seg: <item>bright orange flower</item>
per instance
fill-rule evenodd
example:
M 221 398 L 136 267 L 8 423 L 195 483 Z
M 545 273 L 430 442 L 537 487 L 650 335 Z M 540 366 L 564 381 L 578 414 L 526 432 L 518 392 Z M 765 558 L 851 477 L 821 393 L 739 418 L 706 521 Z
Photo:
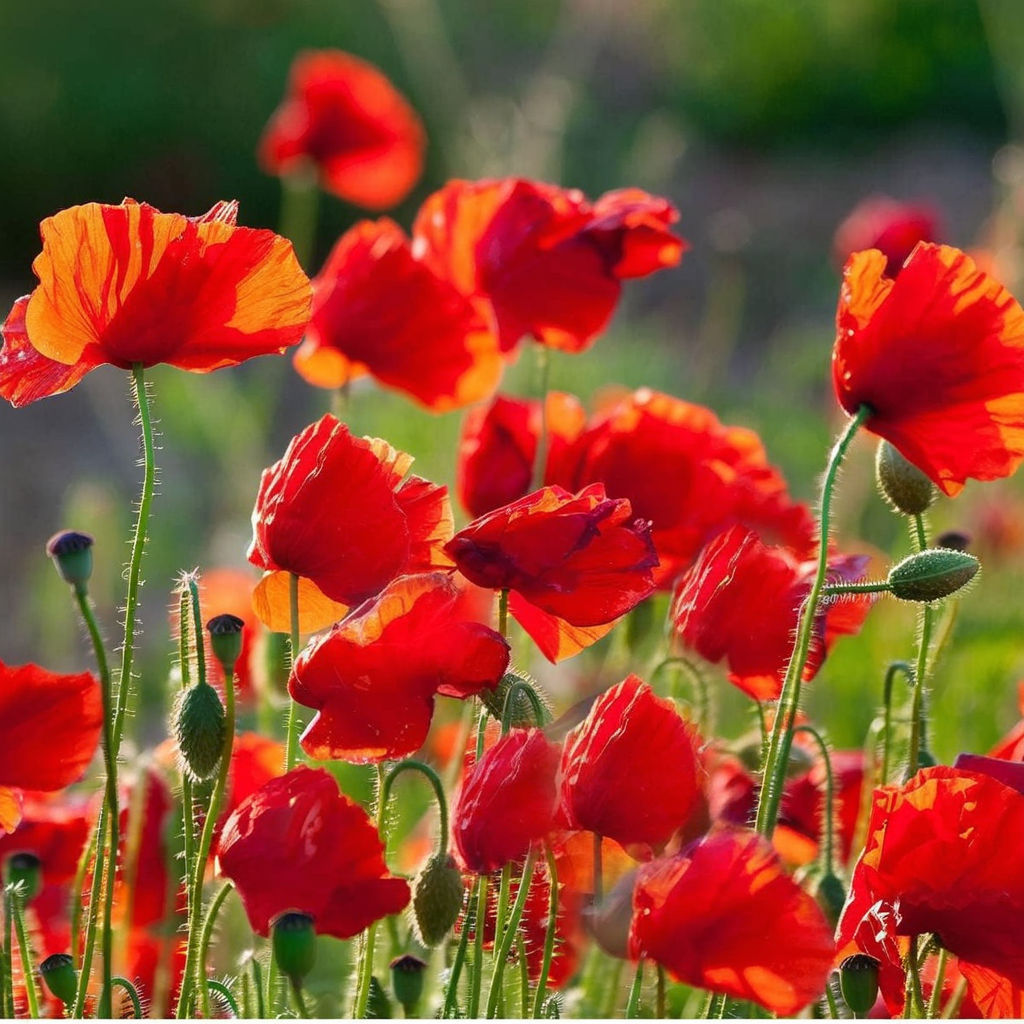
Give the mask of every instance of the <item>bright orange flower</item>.
M 647 957 L 665 966 L 678 981 L 756 1002 L 781 1016 L 792 1016 L 823 994 L 835 951 L 830 928 L 815 900 L 787 875 L 767 840 L 751 831 L 720 828 L 673 857 L 656 860 L 640 868 L 634 893 L 634 913 L 628 945 L 631 958 Z
M 778 543 L 791 547 L 803 557 L 812 557 L 816 550 L 814 523 L 805 505 L 791 501 L 783 475 L 769 461 L 759 437 L 750 429 L 724 426 L 710 409 L 643 387 L 591 421 L 555 469 L 568 473 L 568 477 L 553 476 L 550 481 L 574 489 L 600 480 L 611 497 L 628 498 L 636 515 L 652 522 L 651 534 L 660 562 L 655 575 L 660 588 L 667 589 L 710 539 L 732 525 L 741 524 L 756 532 L 767 543 Z
M 595 484 L 573 495 L 559 487 L 547 487 L 475 520 L 453 538 L 446 548 L 462 573 L 473 583 L 486 588 L 511 591 L 508 608 L 549 660 L 558 661 L 579 651 L 610 631 L 615 621 L 653 592 L 652 570 L 658 563 L 645 521 L 634 520 L 629 501 L 607 499 L 602 485 Z
M 918 242 L 936 242 L 939 232 L 939 217 L 934 208 L 925 203 L 896 201 L 886 196 L 872 196 L 860 202 L 837 228 L 833 244 L 833 255 L 838 267 L 842 267 L 850 255 L 863 250 L 878 249 L 886 256 L 886 276 L 895 277 Z
M 521 179 L 510 178 L 475 182 L 453 180 L 423 204 L 413 229 L 414 250 L 465 294 L 489 298 L 496 316 L 502 351 L 510 351 L 527 335 L 550 347 L 576 352 L 588 346 L 611 318 L 621 291 L 621 281 L 678 264 L 686 244 L 668 229 L 679 217 L 670 202 L 633 188 L 609 193 L 591 204 L 581 192 Z
M 43 249 L 32 265 L 40 283 L 24 306 L 19 299 L 4 326 L 5 347 L 0 354 L 0 394 L 17 406 L 67 390 L 97 365 L 110 364 L 127 369 L 136 364 L 166 363 L 198 373 L 235 365 L 253 356 L 280 353 L 300 339 L 309 319 L 310 286 L 287 241 L 269 231 L 236 227 L 237 203 L 221 202 L 200 218 L 161 213 L 151 206 L 126 199 L 119 207 L 92 203 L 67 209 L 41 222 Z
M 451 566 L 441 547 L 452 537 L 453 522 L 446 489 L 417 476 L 406 476 L 413 459 L 379 439 L 354 437 L 334 416 L 326 415 L 293 438 L 283 458 L 264 471 L 252 518 L 254 534 L 248 554 L 251 563 L 268 572 L 254 590 L 253 603 L 257 615 L 271 629 L 287 633 L 290 627 L 288 574 L 300 576 L 299 606 L 301 631 L 310 632 L 339 621 L 350 607 L 378 593 L 395 576 Z
M 478 406 L 467 413 L 463 424 L 458 453 L 456 490 L 463 507 L 474 517 L 481 516 L 503 505 L 509 504 L 529 493 L 542 421 L 540 401 L 499 395 L 487 406 Z M 563 465 L 572 443 L 584 428 L 586 416 L 581 403 L 574 395 L 551 390 L 546 397 L 545 423 L 548 437 L 545 483 L 564 483 L 569 474 Z
M 426 137 L 417 114 L 380 70 L 355 56 L 334 49 L 299 53 L 292 65 L 287 96 L 269 120 L 259 147 L 259 161 L 269 173 L 282 176 L 300 172 L 309 165 L 317 171 L 323 187 L 343 199 L 374 210 L 394 206 L 406 196 L 421 175 Z
M 973 759 L 968 768 L 938 766 L 922 770 L 903 786 L 886 786 L 875 791 L 866 847 L 854 871 L 849 899 L 836 936 L 841 947 L 879 933 L 878 921 L 885 921 L 885 931 L 893 937 L 933 933 L 940 945 L 956 956 L 972 997 L 980 1007 L 1020 1001 L 1020 990 L 1024 983 L 1024 955 L 1019 940 L 1019 921 L 1024 909 L 1024 882 L 1017 853 L 1024 841 L 1024 794 L 980 770 L 985 759 Z
M 889 441 L 948 495 L 958 494 L 967 479 L 990 480 L 1011 475 L 1024 457 L 1024 310 L 999 282 L 979 270 L 970 258 L 953 247 L 918 244 L 895 279 L 886 278 L 886 257 L 875 249 L 854 254 L 846 264 L 837 315 L 837 333 L 833 356 L 833 383 L 840 404 L 852 416 L 865 404 L 871 409 L 866 428 Z
M 311 323 L 304 342 L 294 356 L 295 369 L 311 384 L 334 389 L 368 373 L 384 384 L 402 391 L 433 411 L 444 411 L 484 399 L 495 390 L 503 368 L 487 305 L 471 301 L 414 255 L 407 237 L 394 222 L 384 219 L 375 222 L 361 221 L 340 238 L 313 284 L 314 294 Z
M 289 692 L 299 704 L 318 710 L 302 736 L 302 747 L 310 757 L 363 763 L 401 757 L 415 752 L 427 739 L 436 695 L 466 698 L 497 685 L 508 666 L 509 645 L 496 631 L 466 615 L 459 589 L 449 573 L 426 573 L 394 579 L 378 597 L 360 607 L 330 631 L 312 642 L 298 657 L 289 682 Z
M 670 615 L 683 642 L 710 662 L 727 661 L 730 681 L 756 700 L 778 699 L 790 655 L 801 606 L 809 592 L 816 569 L 816 561 L 799 559 L 787 548 L 766 546 L 751 532 L 738 525 L 719 535 L 705 547 L 696 562 L 677 582 Z M 820 605 L 811 652 L 804 678 L 814 678 L 835 638 L 858 632 L 870 606 L 870 599 L 859 597 Z M 861 556 L 832 556 L 829 568 L 834 581 L 860 580 L 867 560 Z
M 15 667 L 0 664 L 0 829 L 11 832 L 21 818 L 20 789 L 55 791 L 79 780 L 97 749 L 102 723 L 102 701 L 99 683 L 91 673 L 64 675 L 52 673 L 32 664 Z

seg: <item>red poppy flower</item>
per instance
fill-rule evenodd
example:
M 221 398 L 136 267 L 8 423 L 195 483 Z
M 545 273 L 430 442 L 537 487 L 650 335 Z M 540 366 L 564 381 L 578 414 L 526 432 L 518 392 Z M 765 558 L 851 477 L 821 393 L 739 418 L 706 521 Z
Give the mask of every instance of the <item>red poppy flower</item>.
M 490 405 L 477 407 L 468 412 L 463 424 L 458 453 L 456 489 L 463 507 L 474 517 L 479 517 L 503 505 L 510 504 L 530 492 L 533 470 L 542 423 L 540 401 L 498 395 Z M 563 465 L 571 444 L 584 428 L 586 415 L 578 399 L 564 392 L 550 391 L 546 397 L 546 423 L 548 442 L 545 483 L 565 483 L 569 474 Z
M 671 702 L 658 698 L 647 684 L 633 674 L 598 697 L 585 721 L 566 736 L 561 759 L 561 803 L 570 828 L 588 830 L 613 839 L 625 847 L 659 848 L 686 822 L 700 800 L 696 748 L 700 738 L 680 716 Z
M 787 548 L 765 546 L 752 532 L 735 526 L 707 545 L 692 568 L 677 582 L 671 614 L 676 629 L 686 645 L 711 662 L 727 660 L 730 681 L 757 700 L 778 699 L 792 649 L 800 608 L 810 589 L 816 566 L 813 561 L 800 562 Z M 836 637 L 857 632 L 871 604 L 867 598 L 822 603 L 815 626 L 815 637 L 804 678 L 813 678 Z M 830 559 L 831 575 L 846 582 L 861 578 L 867 559 L 862 556 L 835 556 Z
M 236 227 L 237 203 L 221 202 L 200 218 L 161 213 L 151 206 L 126 199 L 119 207 L 92 203 L 64 210 L 41 223 L 43 249 L 32 265 L 40 283 L 23 307 L 19 300 L 4 326 L 5 347 L 0 354 L 0 394 L 17 406 L 67 390 L 97 365 L 110 364 L 126 369 L 164 363 L 195 372 L 208 372 L 261 355 L 280 353 L 300 339 L 309 319 L 310 286 L 287 241 L 269 231 Z
M 497 685 L 509 664 L 509 645 L 496 631 L 464 614 L 459 588 L 449 574 L 433 573 L 402 577 L 390 583 L 378 597 L 360 607 L 330 631 L 313 641 L 298 657 L 289 682 L 290 694 L 299 704 L 318 710 L 301 738 L 302 747 L 310 757 L 363 763 L 397 758 L 413 753 L 427 740 L 436 694 L 465 698 Z
M 254 536 L 247 555 L 251 563 L 268 572 L 255 589 L 252 602 L 257 615 L 272 630 L 287 632 L 290 628 L 288 573 L 300 576 L 299 608 L 301 629 L 307 633 L 337 621 L 353 606 L 376 594 L 396 575 L 451 566 L 441 547 L 452 537 L 453 525 L 446 489 L 416 476 L 405 477 L 413 459 L 379 439 L 354 437 L 334 416 L 326 415 L 292 439 L 284 457 L 263 473 L 253 515 Z
M 939 229 L 939 217 L 931 205 L 897 201 L 885 196 L 872 196 L 860 202 L 838 227 L 833 244 L 833 255 L 838 266 L 842 267 L 850 255 L 863 250 L 878 249 L 886 256 L 886 276 L 895 277 L 918 242 L 933 242 L 937 240 Z
M 369 63 L 339 50 L 301 52 L 292 65 L 287 96 L 269 120 L 258 149 L 261 164 L 269 173 L 282 176 L 299 172 L 311 164 L 317 170 L 323 188 L 346 200 L 367 208 L 380 209 L 396 205 L 406 196 L 421 175 L 426 137 L 418 116 L 382 72 Z
M 998 975 L 1012 986 L 1024 987 L 1024 955 L 1019 942 L 1019 922 L 1024 906 L 1024 885 L 1015 851 L 1024 839 L 1024 795 L 987 774 L 972 770 L 939 766 L 922 770 L 902 787 L 886 786 L 875 791 L 865 849 L 853 873 L 850 896 L 836 936 L 841 946 L 862 936 L 862 922 L 872 914 L 886 916 L 892 935 L 903 936 L 933 933 L 940 945 L 960 958 L 960 967 L 970 986 L 973 967 Z M 975 999 L 984 995 L 969 988 Z
M 407 882 L 388 874 L 382 841 L 363 809 L 338 790 L 337 784 L 328 772 L 299 766 L 280 778 L 273 779 L 241 803 L 225 824 L 218 854 L 219 871 L 235 883 L 254 931 L 266 937 L 272 918 L 291 909 L 313 916 L 317 933 L 343 939 L 352 937 L 378 919 L 401 911 L 411 898 Z
M 10 789 L 59 790 L 79 779 L 92 759 L 97 748 L 103 719 L 100 687 L 92 673 L 64 675 L 52 673 L 33 664 L 16 667 L 0 664 L 0 810 L 0 828 L 10 833 L 21 817 L 20 799 Z
M 632 188 L 607 194 L 591 205 L 580 192 L 516 178 L 475 182 L 453 181 L 425 201 L 414 225 L 414 248 L 464 294 L 486 296 L 494 307 L 502 351 L 511 351 L 526 334 L 551 347 L 574 352 L 584 349 L 607 324 L 619 299 L 622 278 L 646 275 L 679 262 L 685 244 L 668 229 L 679 217 L 670 202 Z
M 758 533 L 766 543 L 781 543 L 810 559 L 816 552 L 815 526 L 805 506 L 791 501 L 782 474 L 770 464 L 760 439 L 749 429 L 723 426 L 711 410 L 644 387 L 628 396 L 593 421 L 562 459 L 569 476 L 553 476 L 550 481 L 574 489 L 600 480 L 611 497 L 628 498 L 635 514 L 651 522 L 653 540 L 660 563 L 655 575 L 660 588 L 669 588 L 676 577 L 691 564 L 703 545 L 729 526 L 741 524 Z
M 24 793 L 21 822 L 10 834 L 0 833 L 0 865 L 8 856 L 18 853 L 30 853 L 39 858 L 43 885 L 57 885 L 68 882 L 75 876 L 79 859 L 95 818 L 84 801 L 63 796 L 48 797 L 42 794 Z
M 755 1002 L 782 1016 L 792 1016 L 823 994 L 835 951 L 830 928 L 815 900 L 787 875 L 767 840 L 751 832 L 721 828 L 673 857 L 656 860 L 640 868 L 634 895 L 634 915 L 628 944 L 632 958 L 647 957 L 665 966 L 679 981 Z
M 967 478 L 990 480 L 1010 475 L 1024 457 L 1024 311 L 1000 283 L 978 269 L 970 258 L 955 248 L 922 243 L 913 251 L 895 280 L 885 277 L 886 257 L 876 250 L 854 254 L 847 262 L 837 315 L 837 332 L 833 358 L 833 382 L 838 401 L 852 415 L 864 404 L 871 408 L 866 428 L 889 441 L 948 495 L 958 494 Z
M 654 591 L 652 570 L 658 563 L 646 523 L 634 519 L 629 501 L 607 499 L 603 486 L 597 483 L 573 495 L 559 487 L 547 487 L 475 520 L 445 547 L 463 574 L 478 586 L 511 591 L 509 609 L 549 660 L 557 661 L 574 654 L 609 631 L 616 620 Z
M 296 370 L 311 384 L 334 389 L 368 373 L 385 385 L 401 390 L 429 409 L 442 412 L 489 397 L 498 384 L 503 367 L 488 308 L 466 297 L 414 255 L 407 236 L 394 222 L 384 219 L 376 222 L 361 221 L 340 238 L 314 282 L 312 318 L 305 340 L 293 358 Z
M 553 827 L 557 804 L 556 775 L 559 759 L 559 748 L 546 739 L 540 728 L 510 730 L 466 772 L 455 798 L 452 816 L 452 836 L 456 853 L 465 867 L 476 874 L 486 874 L 526 855 L 532 844 L 547 835 Z

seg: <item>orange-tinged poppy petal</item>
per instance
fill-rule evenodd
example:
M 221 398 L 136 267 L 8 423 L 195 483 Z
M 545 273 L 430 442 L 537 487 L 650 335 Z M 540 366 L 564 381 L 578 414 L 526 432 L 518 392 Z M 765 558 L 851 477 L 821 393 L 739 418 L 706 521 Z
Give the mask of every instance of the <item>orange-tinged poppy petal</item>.
M 594 626 L 577 626 L 544 611 L 524 598 L 517 592 L 510 593 L 509 610 L 513 617 L 533 640 L 543 655 L 554 665 L 574 656 L 603 638 L 614 628 L 617 620 Z
M 22 799 L 19 791 L 6 787 L 0 787 L 0 829 L 8 833 L 12 833 L 18 825 L 22 816 Z
M 949 495 L 957 494 L 967 479 L 991 480 L 1012 474 L 1024 456 L 1024 311 L 1000 283 L 978 269 L 970 258 L 955 248 L 919 243 L 895 279 L 885 277 L 885 257 L 876 250 L 855 254 L 847 263 L 837 316 L 837 334 L 833 357 L 833 382 L 840 404 L 853 415 L 863 404 L 872 409 L 866 427 L 889 441 Z
M 365 364 L 354 362 L 346 357 L 340 350 L 320 344 L 317 338 L 307 337 L 293 355 L 293 365 L 301 377 L 313 386 L 329 389 L 339 389 L 370 372 Z
M 273 571 L 265 574 L 252 591 L 252 607 L 257 617 L 272 632 L 291 633 L 290 582 L 291 573 L 284 571 Z M 341 620 L 351 610 L 351 606 L 332 600 L 324 595 L 312 580 L 305 577 L 298 577 L 299 632 L 303 635 L 319 631 Z

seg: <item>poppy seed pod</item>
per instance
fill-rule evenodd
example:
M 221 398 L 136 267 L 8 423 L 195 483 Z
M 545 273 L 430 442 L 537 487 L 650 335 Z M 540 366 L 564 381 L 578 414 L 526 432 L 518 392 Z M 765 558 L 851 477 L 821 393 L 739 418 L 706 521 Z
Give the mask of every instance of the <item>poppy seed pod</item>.
M 271 925 L 272 942 L 275 960 L 281 972 L 297 985 L 309 974 L 315 964 L 317 955 L 316 936 L 313 918 L 307 914 L 296 912 L 286 912 L 275 919 Z
M 882 495 L 895 511 L 910 516 L 922 514 L 931 506 L 937 496 L 937 489 L 930 478 L 903 456 L 890 442 L 883 440 L 878 446 L 876 456 L 876 481 Z
M 462 906 L 464 894 L 462 877 L 451 856 L 436 854 L 429 859 L 418 874 L 413 884 L 412 902 L 414 931 L 418 939 L 428 948 L 438 946 L 454 926 Z
M 968 553 L 949 549 L 935 548 L 910 555 L 891 569 L 887 580 L 891 594 L 900 599 L 919 602 L 932 602 L 949 596 L 960 590 L 974 578 L 980 567 L 978 559 Z
M 177 703 L 174 715 L 173 730 L 184 765 L 196 781 L 211 778 L 220 763 L 223 752 L 225 729 L 225 712 L 219 696 L 214 688 L 205 683 L 199 683 L 182 692 Z
M 51 558 L 63 580 L 73 587 L 77 594 L 84 594 L 92 573 L 93 563 L 92 550 L 93 538 L 86 534 L 73 531 L 62 531 L 51 537 L 46 546 L 47 553 Z
M 422 959 L 410 954 L 406 954 L 391 961 L 390 966 L 393 990 L 396 998 L 403 1008 L 407 1016 L 412 1015 L 422 995 L 424 984 L 424 971 L 427 965 Z
M 226 677 L 230 678 L 242 650 L 244 621 L 233 614 L 222 614 L 210 619 L 205 625 L 209 633 L 212 652 L 222 666 Z
M 32 853 L 24 852 L 15 853 L 9 857 L 5 866 L 5 880 L 8 885 L 21 885 L 21 900 L 23 905 L 29 905 L 39 892 L 42 882 L 41 862 L 39 857 Z
M 76 998 L 78 974 L 73 965 L 73 959 L 68 953 L 57 953 L 46 958 L 39 966 L 39 973 L 46 986 L 53 995 L 64 1003 L 66 1007 L 72 1006 Z
M 840 965 L 840 988 L 844 999 L 855 1015 L 864 1016 L 871 1010 L 877 998 L 880 960 L 867 954 L 858 953 L 845 958 Z

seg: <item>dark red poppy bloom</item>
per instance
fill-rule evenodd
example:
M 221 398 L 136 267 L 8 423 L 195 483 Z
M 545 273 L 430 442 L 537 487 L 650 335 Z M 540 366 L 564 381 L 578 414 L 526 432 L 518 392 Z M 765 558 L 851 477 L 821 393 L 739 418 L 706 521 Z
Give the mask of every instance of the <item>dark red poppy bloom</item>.
M 939 218 L 935 209 L 927 203 L 898 201 L 885 196 L 872 196 L 860 202 L 838 227 L 833 244 L 833 253 L 837 266 L 841 268 L 851 254 L 864 250 L 877 249 L 886 256 L 886 276 L 895 277 L 918 242 L 936 242 L 939 234 Z
M 566 736 L 561 758 L 561 802 L 569 828 L 588 830 L 615 840 L 625 847 L 644 847 L 648 856 L 653 848 L 661 848 L 687 820 L 701 800 L 696 748 L 701 740 L 694 730 L 682 719 L 671 702 L 657 697 L 648 685 L 633 674 L 598 697 L 585 721 Z
M 635 515 L 652 522 L 651 534 L 660 562 L 655 574 L 659 587 L 667 590 L 682 571 L 690 566 L 703 545 L 728 527 L 741 523 L 768 543 L 784 544 L 808 559 L 816 553 L 815 525 L 805 505 L 791 501 L 781 472 L 770 463 L 759 437 L 751 430 L 723 425 L 710 409 L 646 388 L 635 391 L 594 419 L 563 458 L 549 481 L 573 489 L 601 481 L 610 497 L 629 499 Z
M 24 305 L 16 303 L 3 329 L 5 344 L 0 354 L 0 394 L 17 406 L 68 390 L 90 370 L 105 363 L 124 368 L 167 363 L 192 372 L 207 372 L 239 363 L 254 356 L 280 353 L 300 340 L 309 319 L 311 285 L 295 259 L 290 242 L 272 232 L 236 227 L 237 203 L 221 202 L 199 219 L 164 213 L 128 198 L 118 207 L 93 203 L 64 210 L 41 223 L 43 249 L 32 265 L 40 283 Z
M 634 519 L 629 501 L 607 499 L 603 486 L 597 483 L 573 495 L 559 487 L 546 487 L 474 521 L 452 539 L 445 549 L 468 580 L 486 588 L 511 591 L 509 609 L 549 660 L 556 661 L 575 653 L 609 631 L 615 621 L 654 591 L 652 570 L 658 563 L 646 523 Z
M 487 304 L 470 300 L 414 254 L 408 238 L 394 222 L 384 219 L 375 222 L 363 221 L 342 235 L 313 283 L 314 295 L 311 322 L 304 342 L 293 357 L 296 370 L 312 385 L 335 389 L 369 373 L 382 384 L 402 391 L 432 411 L 445 411 L 487 398 L 496 388 L 504 366 Z
M 509 665 L 509 646 L 499 633 L 463 613 L 460 590 L 450 574 L 432 573 L 401 577 L 303 650 L 296 663 L 289 682 L 290 695 L 300 704 L 318 710 L 301 738 L 302 747 L 310 757 L 363 763 L 401 757 L 415 752 L 427 739 L 436 694 L 465 698 L 497 685 Z
M 299 612 L 303 631 L 318 630 L 338 620 L 353 606 L 376 594 L 397 575 L 451 566 L 441 547 L 452 537 L 453 521 L 446 488 L 407 473 L 413 458 L 376 438 L 356 438 L 334 417 L 328 414 L 292 439 L 283 458 L 263 472 L 252 520 L 254 535 L 248 554 L 250 562 L 268 573 L 254 591 L 254 609 L 269 629 L 287 632 L 290 626 L 288 573 L 300 576 Z
M 634 893 L 634 913 L 629 940 L 630 957 L 647 957 L 666 967 L 678 981 L 755 1002 L 782 1016 L 792 1016 L 823 994 L 835 951 L 831 930 L 815 900 L 788 876 L 767 840 L 746 830 L 718 829 L 673 857 L 656 860 L 640 868 Z
M 387 873 L 382 840 L 362 808 L 340 792 L 329 772 L 299 766 L 280 778 L 272 780 L 241 803 L 224 826 L 218 856 L 219 871 L 236 885 L 254 932 L 266 937 L 271 920 L 282 912 L 295 911 L 313 916 L 317 934 L 350 939 L 376 920 L 401 911 L 410 899 L 408 883 Z
M 0 664 L 0 828 L 10 833 L 21 817 L 20 800 L 12 790 L 30 789 L 54 792 L 78 780 L 85 771 L 97 749 L 103 718 L 100 685 L 90 672 L 64 675 L 53 673 L 32 664 L 17 667 Z
M 425 135 L 417 114 L 378 68 L 352 55 L 337 50 L 305 51 L 293 61 L 287 95 L 270 120 L 259 145 L 260 164 L 270 173 L 283 176 L 314 168 L 324 189 L 348 201 L 372 209 L 384 209 L 400 202 L 417 182 L 422 170 Z
M 10 834 L 0 833 L 0 866 L 11 855 L 18 853 L 30 853 L 39 858 L 43 885 L 60 885 L 74 878 L 80 856 L 87 840 L 95 817 L 86 802 L 62 795 L 50 797 L 40 793 L 24 793 L 21 822 Z
M 1019 941 L 1019 922 L 1024 909 L 1024 883 L 1015 852 L 1024 840 L 1024 794 L 979 771 L 939 766 L 921 770 L 905 786 L 885 786 L 875 791 L 865 849 L 853 872 L 850 896 L 836 935 L 840 946 L 863 937 L 865 918 L 886 916 L 891 935 L 904 936 L 932 933 L 941 946 L 957 956 L 971 995 L 979 1004 L 1024 986 L 1024 954 Z
M 801 606 L 808 595 L 816 568 L 815 561 L 801 561 L 788 549 L 763 545 L 756 535 L 741 527 L 733 527 L 707 545 L 692 568 L 678 579 L 671 612 L 676 629 L 685 644 L 710 662 L 727 661 L 730 681 L 757 700 L 778 699 L 790 655 Z M 870 600 L 858 598 L 820 605 L 805 679 L 813 678 L 836 638 L 858 631 L 870 606 Z M 832 556 L 829 569 L 835 581 L 853 581 L 862 576 L 868 558 L 861 556 Z
M 466 869 L 478 874 L 489 873 L 525 856 L 533 844 L 546 836 L 554 825 L 557 802 L 556 773 L 558 769 L 559 749 L 537 728 L 512 730 L 487 751 L 465 774 L 455 798 L 452 816 L 452 836 L 456 853 Z
M 872 410 L 865 424 L 870 431 L 890 441 L 905 457 L 929 476 L 946 495 L 957 495 L 967 479 L 990 480 L 1011 475 L 1024 457 L 1024 310 L 998 281 L 979 270 L 971 258 L 955 248 L 922 243 L 913 251 L 895 280 L 885 277 L 885 255 L 875 250 L 854 254 L 846 264 L 837 315 L 837 332 L 832 364 L 834 389 L 841 406 L 852 415 L 864 404 Z
M 571 445 L 583 429 L 587 417 L 576 396 L 551 390 L 546 397 L 546 416 L 542 417 L 540 401 L 499 395 L 488 406 L 479 406 L 469 411 L 464 419 L 457 457 L 456 488 L 461 503 L 471 516 L 478 517 L 523 497 L 530 492 L 534 464 L 543 420 L 547 430 L 548 444 L 544 483 L 566 483 L 569 473 L 563 465 Z
M 548 346 L 574 352 L 584 349 L 608 323 L 618 301 L 623 278 L 643 276 L 678 263 L 685 244 L 668 229 L 679 217 L 669 201 L 632 189 L 609 193 L 591 204 L 580 191 L 511 178 L 476 182 L 452 181 L 425 202 L 413 227 L 414 248 L 464 294 L 486 296 L 494 308 L 502 351 L 510 351 L 527 335 Z

